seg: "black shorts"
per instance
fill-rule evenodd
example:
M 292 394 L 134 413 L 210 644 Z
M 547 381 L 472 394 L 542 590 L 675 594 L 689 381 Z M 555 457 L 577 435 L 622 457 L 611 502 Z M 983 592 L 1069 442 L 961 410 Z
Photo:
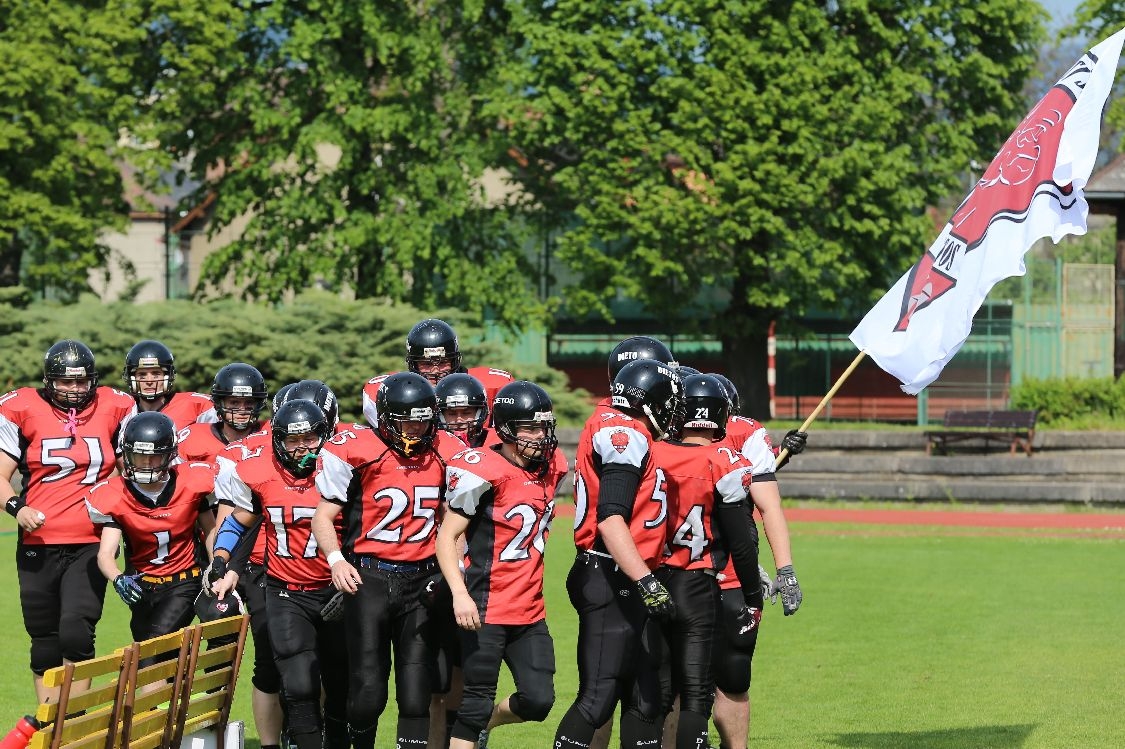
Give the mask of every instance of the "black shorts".
M 266 613 L 265 566 L 248 563 L 239 574 L 238 591 L 250 617 L 250 626 L 254 649 L 254 659 L 252 683 L 259 691 L 270 694 L 278 694 L 281 687 L 281 678 L 275 662 L 268 631 L 268 618 Z
M 715 639 L 713 666 L 713 674 L 717 688 L 728 694 L 742 694 L 749 690 L 752 673 L 751 666 L 760 625 L 756 629 L 736 639 L 730 627 L 720 626 L 718 635 Z M 734 620 L 746 602 L 740 588 L 721 590 L 721 607 L 720 622 L 726 623 Z
M 323 622 L 319 612 L 336 592 L 332 585 L 316 590 L 291 590 L 284 582 L 268 577 L 265 592 L 269 638 L 281 678 L 282 692 L 287 703 L 301 700 L 319 702 L 322 688 L 325 696 L 325 713 L 344 720 L 346 711 L 348 664 L 343 621 Z
M 137 581 L 144 592 L 144 599 L 131 607 L 130 629 L 134 641 L 138 642 L 174 632 L 190 624 L 195 615 L 194 602 L 201 589 L 200 577 L 196 576 L 173 582 L 159 583 L 149 583 L 141 579 Z
M 99 544 L 37 545 L 19 543 L 16 547 L 16 563 L 24 625 L 31 640 L 30 666 L 33 672 L 38 675 L 67 661 L 76 662 L 93 658 L 95 654 L 95 628 L 101 617 L 107 581 L 96 565 Z

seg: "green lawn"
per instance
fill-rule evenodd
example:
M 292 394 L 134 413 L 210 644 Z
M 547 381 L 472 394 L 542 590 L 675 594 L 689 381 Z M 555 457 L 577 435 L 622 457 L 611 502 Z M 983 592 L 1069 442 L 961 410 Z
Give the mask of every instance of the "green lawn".
M 1125 726 L 1120 719 L 1120 681 L 1125 661 L 1118 634 L 1125 615 L 1125 542 L 1114 540 L 900 534 L 895 529 L 799 524 L 793 526 L 796 567 L 805 592 L 805 604 L 795 617 L 783 617 L 779 606 L 767 609 L 755 665 L 753 747 L 825 747 L 949 749 L 988 747 L 1125 747 Z M 573 553 L 565 520 L 549 541 L 548 602 L 559 667 L 556 708 L 545 725 L 501 727 L 491 739 L 493 749 L 549 746 L 555 726 L 574 695 L 576 621 L 565 596 L 564 581 Z M 33 702 L 12 560 L 13 534 L 0 535 L 0 548 L 9 561 L 0 573 L 8 593 L 0 617 L 11 637 L 0 675 L 0 724 L 6 730 Z M 99 635 L 100 654 L 127 641 L 125 608 L 110 590 Z M 234 715 L 246 719 L 252 737 L 247 678 L 243 678 Z M 393 705 L 383 720 L 379 747 L 393 745 Z

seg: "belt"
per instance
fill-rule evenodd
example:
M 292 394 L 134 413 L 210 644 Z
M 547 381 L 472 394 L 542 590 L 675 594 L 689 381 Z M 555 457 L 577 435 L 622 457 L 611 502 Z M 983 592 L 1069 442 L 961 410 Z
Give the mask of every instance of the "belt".
M 375 569 L 393 573 L 417 573 L 427 571 L 437 567 L 436 559 L 432 557 L 416 562 L 409 562 L 385 560 L 369 555 L 356 555 L 356 560 L 359 567 L 366 569 Z
M 152 584 L 163 584 L 201 577 L 201 571 L 197 566 L 188 570 L 166 576 L 142 575 L 140 579 L 144 582 Z
M 331 586 L 331 581 L 327 581 L 322 583 L 306 584 L 300 584 L 287 582 L 271 576 L 270 582 L 289 591 L 300 592 L 307 592 L 320 591 Z
M 600 564 L 611 565 L 615 572 L 620 569 L 619 565 L 614 561 L 612 555 L 594 550 L 580 550 L 578 553 L 578 559 L 582 560 L 586 563 L 592 563 L 595 567 Z

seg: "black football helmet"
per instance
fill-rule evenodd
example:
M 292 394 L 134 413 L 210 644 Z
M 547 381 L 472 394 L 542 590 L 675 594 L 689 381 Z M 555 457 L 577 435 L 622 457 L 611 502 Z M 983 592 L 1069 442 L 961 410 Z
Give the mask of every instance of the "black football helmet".
M 608 361 L 609 382 L 613 383 L 617 375 L 623 367 L 631 361 L 644 360 L 654 360 L 667 365 L 676 365 L 673 355 L 667 346 L 659 340 L 646 336 L 634 336 L 619 342 L 610 353 Z
M 727 391 L 718 379 L 710 375 L 697 374 L 686 377 L 683 381 L 685 418 L 682 428 L 687 429 L 693 428 L 715 430 L 714 439 L 721 439 L 725 436 L 730 407 Z
M 451 368 L 449 373 L 427 373 L 423 375 L 434 385 L 444 376 L 461 368 L 462 358 L 457 337 L 452 327 L 447 323 L 439 319 L 430 318 L 421 321 L 414 326 L 407 335 L 406 351 L 406 360 L 408 371 L 421 374 L 419 364 L 425 362 L 438 363 L 447 360 Z
M 246 363 L 236 362 L 225 366 L 216 373 L 211 391 L 212 401 L 220 421 L 233 429 L 241 431 L 256 426 L 256 420 L 264 407 L 268 394 L 264 378 L 256 368 Z M 231 409 L 226 404 L 226 399 L 231 397 L 255 399 L 253 404 L 250 408 Z
M 320 405 L 309 399 L 303 398 L 290 398 L 278 408 L 271 420 L 271 439 L 275 456 L 285 469 L 296 477 L 308 477 L 315 469 L 318 452 L 332 433 L 328 418 Z M 286 438 L 296 435 L 312 435 L 313 439 L 299 447 L 289 449 L 286 445 Z
M 158 411 L 140 412 L 129 420 L 125 427 L 122 438 L 124 477 L 140 484 L 161 483 L 168 480 L 170 467 L 178 453 L 176 428 L 172 418 Z M 155 455 L 161 457 L 161 462 L 156 465 L 138 466 L 137 457 L 142 455 Z
M 94 355 L 88 346 L 76 340 L 64 339 L 52 345 L 45 354 L 43 368 L 43 381 L 48 397 L 54 405 L 62 409 L 83 409 L 94 400 L 99 380 Z M 85 392 L 67 392 L 58 390 L 54 384 L 59 380 L 89 380 L 89 389 Z
M 480 436 L 488 419 L 489 411 L 486 392 L 482 383 L 474 377 L 466 373 L 453 373 L 440 380 L 435 389 L 438 413 L 438 423 L 441 428 L 460 437 L 468 444 L 472 444 Z M 471 408 L 476 410 L 475 415 L 468 419 L 449 420 L 446 409 Z
M 273 396 L 272 403 L 271 402 L 272 411 L 276 412 L 279 407 L 286 401 L 287 394 L 297 383 L 288 383 L 277 390 Z
M 654 432 L 653 436 L 656 441 L 661 441 L 677 430 L 683 418 L 684 412 L 683 389 L 682 382 L 675 368 L 655 360 L 639 360 L 627 363 L 617 374 L 611 388 L 611 401 L 613 406 L 628 411 L 638 412 L 648 417 Z
M 286 387 L 284 395 L 280 400 L 275 396 L 275 410 L 282 404 L 298 399 L 305 399 L 313 401 L 322 409 L 328 421 L 330 428 L 330 434 L 334 433 L 339 420 L 339 414 L 338 401 L 331 388 L 323 381 L 312 379 L 306 379 Z
M 740 404 L 738 391 L 732 381 L 724 375 L 719 373 L 710 373 L 710 376 L 715 377 L 723 386 L 727 393 L 728 399 L 730 403 L 730 416 L 736 416 L 740 414 Z
M 378 417 L 377 433 L 393 450 L 406 457 L 412 457 L 420 454 L 431 447 L 437 428 L 437 400 L 433 387 L 427 379 L 413 372 L 400 372 L 386 378 L 376 394 Z M 406 434 L 403 429 L 403 422 L 415 422 L 425 424 L 425 430 L 416 434 Z
M 498 435 L 503 442 L 515 445 L 518 454 L 534 466 L 548 466 L 558 445 L 555 430 L 556 423 L 551 399 L 544 389 L 530 381 L 522 380 L 507 384 L 496 395 L 493 402 L 493 416 Z M 518 436 L 519 427 L 543 427 L 543 437 L 532 440 Z
M 678 365 L 677 371 L 683 381 L 688 377 L 701 374 L 700 370 L 693 367 L 682 365 Z
M 129 392 L 135 396 L 147 400 L 153 400 L 171 391 L 175 378 L 174 356 L 167 346 L 156 340 L 146 339 L 134 344 L 126 354 L 123 377 Z M 134 376 L 138 368 L 160 368 L 164 374 L 163 383 L 152 393 L 143 392 Z

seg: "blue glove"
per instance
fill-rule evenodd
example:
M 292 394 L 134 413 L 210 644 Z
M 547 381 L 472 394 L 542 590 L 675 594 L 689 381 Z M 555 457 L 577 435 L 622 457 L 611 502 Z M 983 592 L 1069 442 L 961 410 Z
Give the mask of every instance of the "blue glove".
M 144 592 L 137 582 L 139 575 L 130 575 L 119 574 L 113 581 L 113 587 L 125 604 L 132 606 L 142 601 L 144 597 Z

